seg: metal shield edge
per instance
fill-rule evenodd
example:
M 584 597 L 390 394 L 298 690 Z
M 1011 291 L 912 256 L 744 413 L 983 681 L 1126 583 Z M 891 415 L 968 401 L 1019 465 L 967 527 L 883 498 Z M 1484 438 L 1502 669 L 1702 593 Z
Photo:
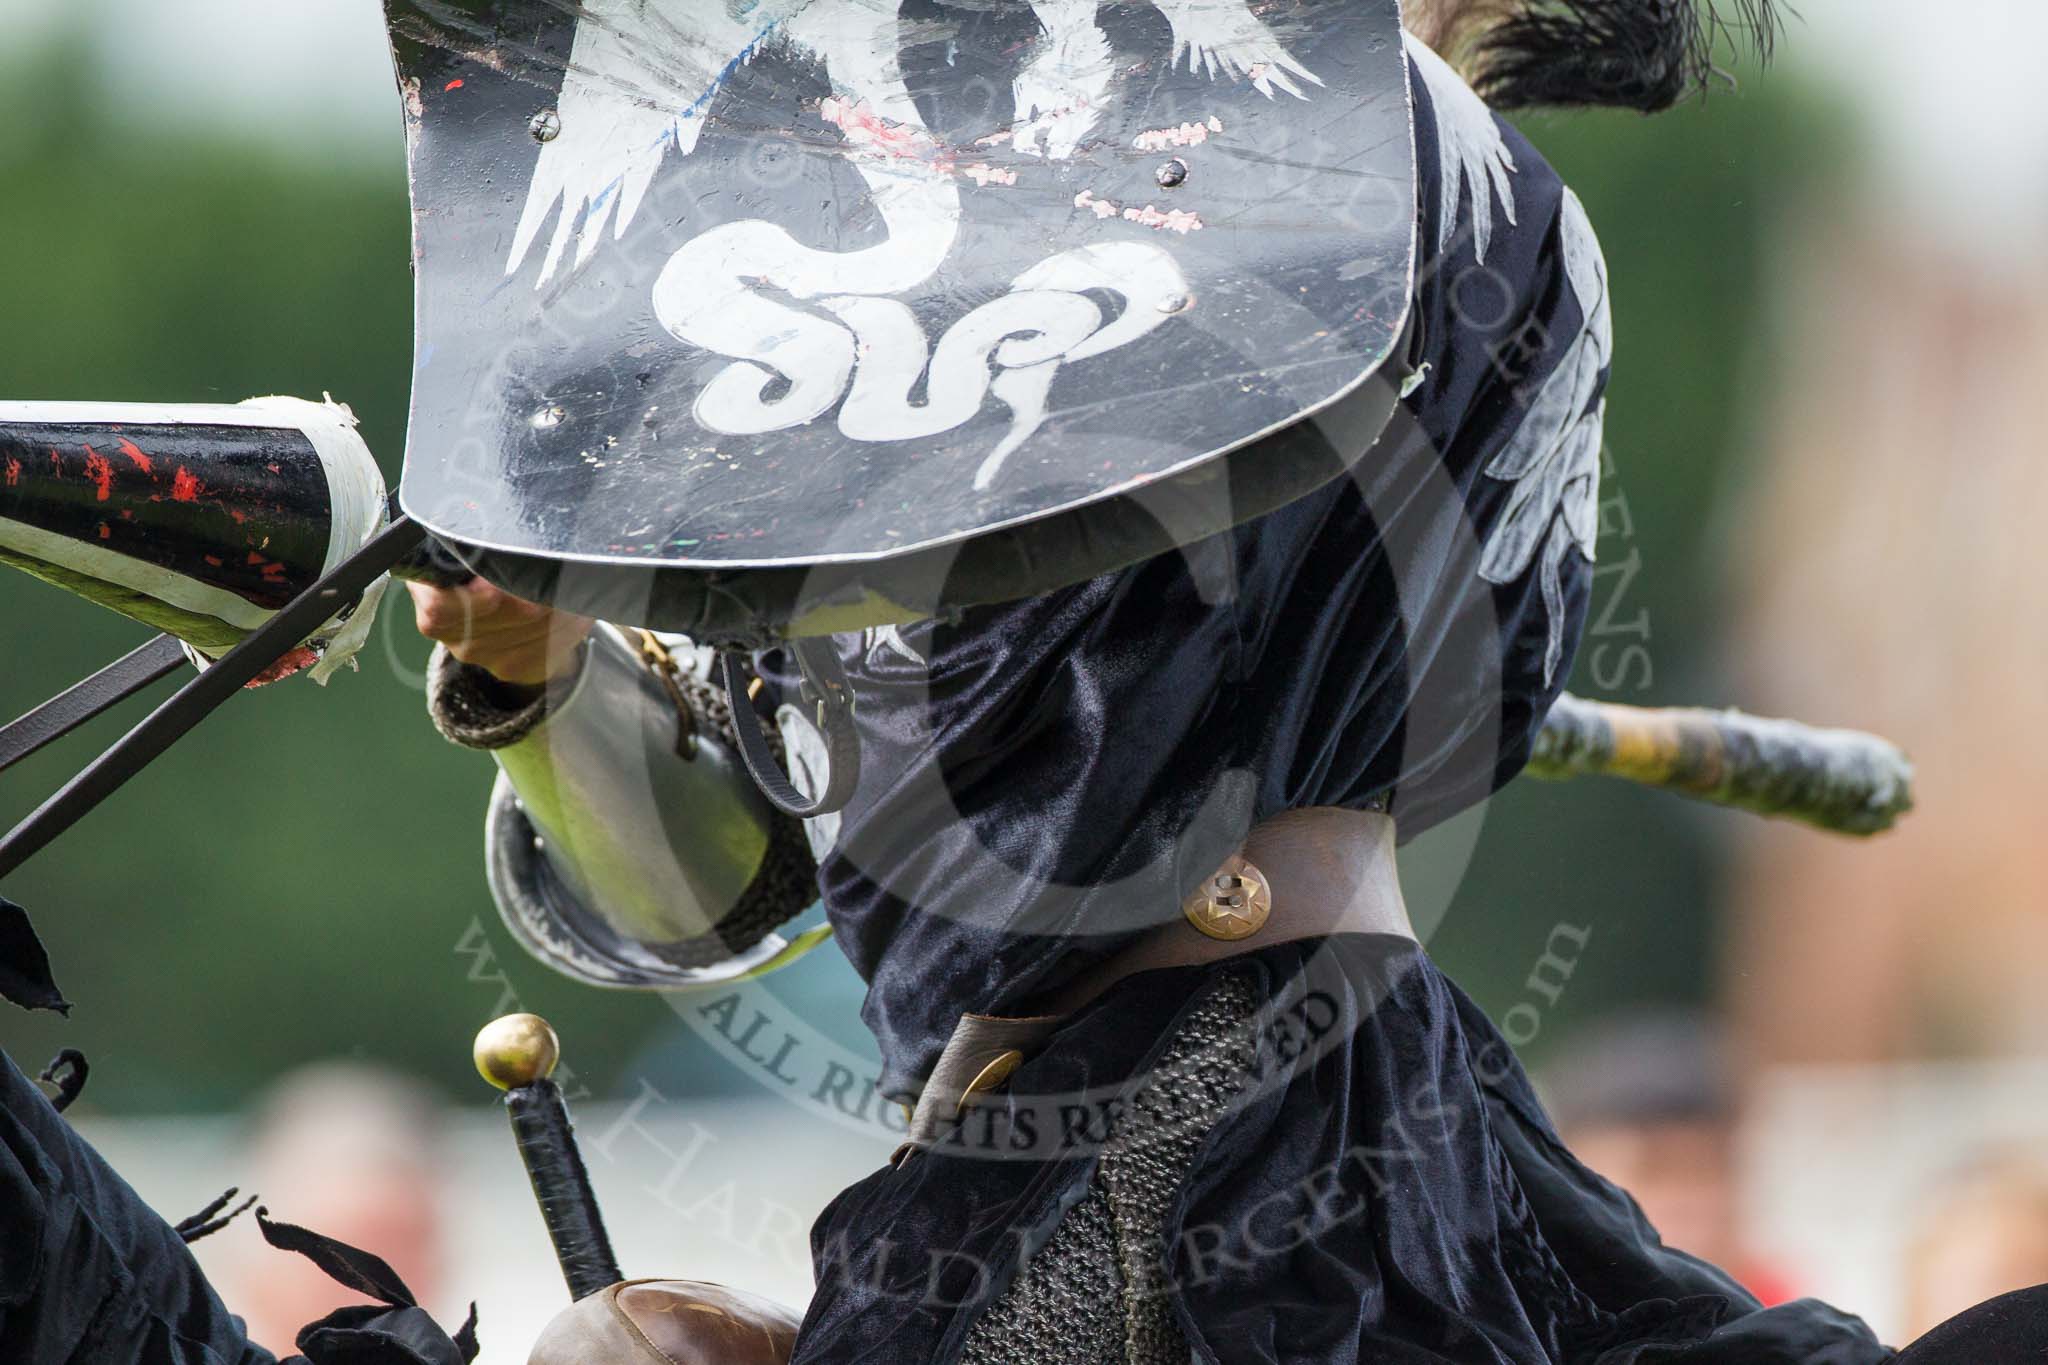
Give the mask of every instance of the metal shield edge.
M 1005 528 L 884 559 L 756 568 L 595 564 L 464 545 L 460 556 L 480 573 L 508 592 L 597 618 L 682 633 L 720 648 L 764 649 L 786 641 L 929 619 L 956 610 L 1034 596 L 1095 578 L 1255 520 L 1344 477 L 1376 449 L 1400 401 L 1406 366 L 1382 365 L 1320 411 L 1259 439 L 1297 446 L 1290 460 L 1244 459 L 1252 442 L 1134 492 L 1119 492 Z M 1405 328 L 1390 349 L 1389 360 L 1407 348 L 1411 332 Z

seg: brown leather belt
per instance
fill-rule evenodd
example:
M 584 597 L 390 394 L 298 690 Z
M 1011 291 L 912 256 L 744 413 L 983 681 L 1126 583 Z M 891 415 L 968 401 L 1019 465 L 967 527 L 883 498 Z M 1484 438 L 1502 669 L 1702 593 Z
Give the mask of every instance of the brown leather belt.
M 1316 808 L 1285 813 L 1258 826 L 1237 853 L 1198 888 L 1179 914 L 1056 991 L 1047 1001 L 1047 1013 L 1027 1017 L 963 1016 L 921 1093 L 911 1115 L 908 1139 L 894 1160 L 937 1140 L 979 1097 L 1001 1087 L 1029 1053 L 1073 1013 L 1126 977 L 1145 971 L 1215 962 L 1289 941 L 1341 933 L 1414 936 L 1397 878 L 1392 818 L 1379 812 Z

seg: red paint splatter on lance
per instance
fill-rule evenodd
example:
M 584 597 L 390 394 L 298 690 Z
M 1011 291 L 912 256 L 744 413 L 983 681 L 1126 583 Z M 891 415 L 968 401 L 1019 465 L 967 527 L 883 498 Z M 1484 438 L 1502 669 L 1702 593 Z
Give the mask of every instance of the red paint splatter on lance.
M 105 502 L 111 499 L 114 471 L 110 461 L 87 444 L 83 447 L 86 457 L 86 470 L 88 479 L 96 486 L 98 501 Z

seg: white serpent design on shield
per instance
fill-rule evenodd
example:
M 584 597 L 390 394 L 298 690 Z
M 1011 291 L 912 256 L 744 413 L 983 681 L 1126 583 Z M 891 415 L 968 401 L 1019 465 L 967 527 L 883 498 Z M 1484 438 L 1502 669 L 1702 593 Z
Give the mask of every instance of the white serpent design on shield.
M 519 271 L 552 215 L 556 227 L 536 287 L 556 276 L 574 243 L 573 272 L 594 256 L 609 222 L 620 237 L 636 216 L 667 153 L 694 151 L 713 96 L 771 37 L 823 63 L 836 93 L 820 103 L 821 117 L 835 126 L 888 234 L 880 244 L 847 252 L 818 251 L 768 220 L 732 221 L 696 235 L 677 250 L 653 287 L 654 316 L 673 337 L 731 361 L 715 372 L 694 401 L 694 418 L 711 432 L 743 436 L 804 426 L 837 409 L 840 433 L 856 443 L 928 438 L 966 425 L 993 397 L 1010 410 L 1010 427 L 971 473 L 977 491 L 993 486 L 1007 460 L 1042 426 L 1059 369 L 1134 342 L 1182 314 L 1193 302 L 1184 274 L 1158 241 L 1105 242 L 1056 253 L 1014 277 L 1009 292 L 957 317 L 933 345 L 923 322 L 901 298 L 933 278 L 959 241 L 962 178 L 1007 185 L 1015 175 L 968 162 L 926 129 L 899 70 L 900 0 L 769 0 L 736 19 L 727 7 L 684 0 L 596 0 L 583 6 L 560 102 L 560 135 L 543 147 L 506 271 Z M 1047 42 L 1017 75 L 1014 149 L 1050 159 L 1066 158 L 1098 120 L 1114 73 L 1091 5 L 1033 0 Z M 1319 84 L 1241 0 L 1154 0 L 1173 27 L 1176 63 L 1303 99 L 1302 83 Z

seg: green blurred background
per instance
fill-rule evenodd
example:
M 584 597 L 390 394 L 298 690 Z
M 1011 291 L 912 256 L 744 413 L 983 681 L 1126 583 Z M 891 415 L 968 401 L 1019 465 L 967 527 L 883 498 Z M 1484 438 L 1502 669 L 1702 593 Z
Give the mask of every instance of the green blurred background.
M 702 1088 L 748 1087 L 658 1001 L 583 991 L 527 962 L 499 929 L 481 877 L 480 829 L 490 765 L 439 741 L 424 718 L 416 674 L 427 652 L 401 606 L 382 620 L 361 667 L 322 690 L 300 680 L 241 698 L 5 887 L 36 916 L 77 1010 L 71 1022 L 7 1016 L 0 1040 L 26 1062 L 77 1045 L 97 1067 L 89 1104 L 107 1112 L 230 1110 L 295 1063 L 339 1053 L 386 1061 L 472 1099 L 466 1042 L 500 997 L 476 954 L 478 924 L 520 1000 L 574 1034 L 579 1070 L 600 1094 L 652 1055 Z M 0 275 L 0 394 L 9 398 L 201 401 L 329 393 L 352 406 L 389 476 L 397 476 L 407 413 L 410 342 L 407 205 L 397 120 L 292 139 L 112 110 L 82 31 L 59 21 L 0 65 L 0 232 L 9 265 Z M 1759 260 L 1772 220 L 1830 161 L 1831 137 L 1779 77 L 1653 122 L 1625 115 L 1544 117 L 1525 126 L 1585 199 L 1609 252 L 1620 341 L 1608 431 L 1614 462 L 1601 597 L 1610 633 L 1601 677 L 1589 641 L 1576 690 L 1640 703 L 1725 700 L 1716 667 L 1717 575 L 1708 514 L 1754 420 L 1754 339 L 1765 328 Z M 1715 971 L 1719 846 L 1735 818 L 1603 784 L 1555 787 L 1523 782 L 1499 797 L 1435 948 L 1452 973 L 1496 1015 L 1525 999 L 1524 980 L 1556 924 L 1592 928 L 1572 986 L 1530 1046 L 1534 1058 L 1574 1023 L 1632 1002 L 1703 1002 Z M 143 639 L 141 629 L 18 575 L 0 590 L 0 712 L 17 713 Z M 137 714 L 133 707 L 4 777 L 0 817 L 14 822 Z M 856 989 L 842 962 L 817 960 L 790 985 L 820 1026 L 857 1043 Z M 1629 643 L 1647 647 L 1624 671 L 1615 660 Z

